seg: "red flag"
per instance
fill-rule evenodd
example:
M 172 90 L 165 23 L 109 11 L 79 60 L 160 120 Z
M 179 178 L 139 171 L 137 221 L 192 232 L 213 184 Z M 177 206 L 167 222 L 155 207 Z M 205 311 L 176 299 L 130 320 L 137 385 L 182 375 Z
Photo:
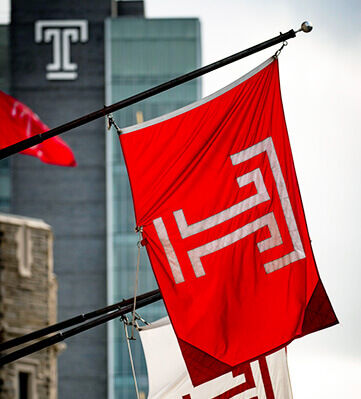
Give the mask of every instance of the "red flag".
M 278 61 L 271 59 L 241 79 L 208 98 L 167 115 L 124 130 L 120 137 L 132 189 L 137 225 L 142 226 L 148 254 L 193 383 L 197 385 L 229 371 L 235 366 L 280 348 L 296 338 L 338 323 L 319 276 L 310 243 L 285 123 L 279 85 Z
M 25 105 L 21 103 L 12 97 L 0 91 L 0 149 L 7 147 L 32 136 L 48 131 L 49 127 L 43 123 L 35 113 Z M 21 152 L 23 154 L 34 156 L 40 159 L 42 162 L 62 166 L 76 166 L 76 161 L 71 149 L 63 140 L 58 137 L 54 137 L 44 141 L 44 142 L 34 146 Z

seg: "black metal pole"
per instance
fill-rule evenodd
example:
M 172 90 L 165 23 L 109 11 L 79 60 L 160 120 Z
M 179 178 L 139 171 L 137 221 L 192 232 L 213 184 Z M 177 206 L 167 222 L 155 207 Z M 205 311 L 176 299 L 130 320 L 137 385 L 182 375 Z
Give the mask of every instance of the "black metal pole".
M 277 44 L 295 37 L 297 33 L 292 29 L 285 33 L 256 45 L 220 60 L 208 65 L 195 70 L 164 83 L 142 92 L 123 100 L 93 112 L 43 133 L 31 137 L 0 150 L 0 160 L 38 144 L 42 143 L 45 140 L 63 133 L 97 119 L 115 111 L 126 107 L 179 85 L 234 62 Z
M 104 307 L 88 313 L 82 314 L 46 327 L 32 332 L 16 338 L 0 343 L 0 352 L 14 347 L 36 339 L 40 338 L 63 329 L 71 327 L 77 324 L 79 324 L 91 319 L 105 314 L 109 312 L 131 304 L 133 304 L 134 298 L 129 298 L 129 299 Z M 137 296 L 137 301 L 141 301 L 149 297 L 159 294 L 160 290 L 155 290 L 150 292 Z
M 111 305 L 119 308 L 119 309 L 104 316 L 99 317 L 92 321 L 90 321 L 72 329 L 59 333 L 23 348 L 2 356 L 0 356 L 0 367 L 30 354 L 60 342 L 68 338 L 119 317 L 133 310 L 133 298 L 123 301 L 127 305 Z M 137 309 L 162 299 L 159 289 L 137 297 L 136 306 Z

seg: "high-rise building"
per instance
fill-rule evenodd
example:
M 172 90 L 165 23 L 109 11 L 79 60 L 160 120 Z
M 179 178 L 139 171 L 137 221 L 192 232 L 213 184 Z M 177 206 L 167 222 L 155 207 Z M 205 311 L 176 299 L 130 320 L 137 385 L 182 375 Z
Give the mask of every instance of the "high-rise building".
M 148 19 L 141 17 L 129 17 L 109 18 L 106 22 L 106 103 L 112 103 L 157 85 L 193 69 L 200 64 L 200 28 L 198 19 Z M 127 174 L 118 139 L 117 134 L 107 134 L 107 204 L 108 220 L 107 227 L 108 247 L 108 298 L 111 303 L 133 295 L 137 255 L 137 236 L 134 232 L 135 225 L 132 202 Z M 114 115 L 119 126 L 124 127 L 136 123 L 136 118 L 147 120 L 181 107 L 192 102 L 200 96 L 200 81 L 193 81 L 153 97 L 118 112 Z M 108 360 L 114 373 L 110 378 L 110 392 L 113 388 L 114 398 L 122 398 L 131 397 L 134 389 L 124 334 L 118 321 L 109 331 Z M 146 258 L 145 249 L 141 249 L 141 256 L 138 292 L 146 292 L 156 288 L 156 283 Z M 138 368 L 138 382 L 140 390 L 145 391 L 147 383 L 145 366 L 140 342 L 136 342 L 132 351 Z M 166 314 L 162 302 L 139 311 L 145 319 L 154 320 Z
M 145 19 L 143 1 L 122 1 L 118 2 L 90 0 L 76 3 L 68 0 L 36 1 L 12 0 L 11 22 L 8 41 L 0 39 L 0 52 L 9 42 L 10 58 L 10 85 L 0 87 L 34 110 L 47 125 L 54 127 L 196 68 L 200 65 L 200 28 L 198 19 Z M 54 268 L 58 281 L 58 319 L 62 320 L 106 305 L 133 295 L 137 253 L 134 216 L 128 181 L 118 139 L 114 131 L 106 132 L 104 120 L 97 120 L 61 136 L 73 150 L 78 163 L 77 168 L 65 168 L 43 164 L 34 158 L 18 154 L 10 158 L 10 170 L 7 162 L 0 163 L 0 180 L 8 183 L 7 190 L 0 188 L 0 207 L 13 213 L 40 218 L 54 228 Z M 122 327 L 118 320 L 67 340 L 67 347 L 58 360 L 59 399 L 86 398 L 121 398 L 134 397 L 134 386 L 128 354 L 124 340 Z M 113 116 L 120 127 L 136 123 L 139 118 L 149 119 L 192 102 L 200 96 L 200 81 L 196 80 L 118 112 Z M 156 288 L 151 269 L 146 259 L 145 250 L 141 250 L 141 260 L 138 294 Z M 140 391 L 147 391 L 146 371 L 140 344 L 135 342 L 133 352 Z M 165 313 L 162 304 L 158 303 L 141 310 L 144 319 L 152 320 Z M 5 70 L 0 61 L 0 73 Z
M 105 146 L 104 121 L 98 120 L 63 137 L 73 150 L 79 166 L 75 168 L 66 168 L 43 164 L 33 157 L 18 155 L 11 157 L 11 213 L 42 219 L 54 228 L 54 270 L 59 282 L 58 301 L 58 319 L 63 320 L 90 310 L 103 307 L 107 300 L 106 289 L 106 238 Z M 104 103 L 104 21 L 110 14 L 110 2 L 92 0 L 84 2 L 75 2 L 67 0 L 45 1 L 39 0 L 33 1 L 17 0 L 12 2 L 10 32 L 11 83 L 10 94 L 33 109 L 48 126 L 54 127 L 101 107 Z M 107 359 L 106 324 L 86 333 L 67 340 L 67 348 L 58 360 L 59 399 L 74 398 L 107 398 Z

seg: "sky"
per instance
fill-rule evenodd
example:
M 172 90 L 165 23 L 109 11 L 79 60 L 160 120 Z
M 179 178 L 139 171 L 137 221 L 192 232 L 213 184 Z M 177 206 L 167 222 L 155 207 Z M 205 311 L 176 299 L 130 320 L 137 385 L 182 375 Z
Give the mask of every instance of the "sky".
M 311 21 L 314 27 L 313 31 L 307 34 L 300 32 L 295 39 L 291 39 L 279 57 L 282 96 L 294 159 L 313 248 L 320 275 L 339 319 L 339 325 L 304 337 L 291 343 L 288 348 L 290 374 L 295 399 L 327 399 L 361 396 L 361 274 L 360 262 L 361 256 L 360 232 L 361 218 L 360 207 L 361 193 L 360 158 L 361 50 L 361 3 L 356 1 L 309 1 L 257 0 L 247 1 L 225 0 L 221 1 L 191 0 L 175 1 L 149 0 L 145 3 L 147 17 L 200 17 L 202 29 L 203 66 L 275 36 L 292 28 L 297 30 L 305 19 Z M 204 96 L 211 93 L 239 77 L 274 53 L 277 46 L 206 75 L 203 80 Z
M 354 0 L 343 1 L 329 0 L 287 0 L 254 0 L 250 1 L 232 0 L 217 1 L 213 0 L 146 0 L 146 16 L 151 18 L 162 17 L 198 17 L 201 22 L 202 46 L 202 64 L 206 65 L 291 29 L 298 29 L 304 20 L 310 20 L 315 28 L 308 34 L 300 32 L 295 39 L 291 39 L 279 58 L 282 95 L 289 134 L 309 231 L 316 260 L 321 277 L 340 322 L 337 326 L 309 335 L 291 343 L 288 348 L 290 373 L 295 399 L 326 399 L 353 398 L 361 396 L 361 232 L 361 214 L 360 210 L 361 190 L 360 168 L 361 84 L 361 2 Z M 208 95 L 241 76 L 273 54 L 279 45 L 206 75 L 203 79 L 203 94 Z M 0 21 L 5 22 L 8 16 L 7 0 L 0 0 Z

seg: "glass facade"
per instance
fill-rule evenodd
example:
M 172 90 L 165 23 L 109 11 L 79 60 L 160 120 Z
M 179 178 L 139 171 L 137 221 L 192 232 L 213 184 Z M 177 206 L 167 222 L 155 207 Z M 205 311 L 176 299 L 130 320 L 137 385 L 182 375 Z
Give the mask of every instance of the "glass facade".
M 10 80 L 9 63 L 9 25 L 0 25 L 0 90 L 9 93 Z M 10 163 L 9 158 L 0 161 L 0 211 L 5 212 L 9 212 L 10 208 L 10 193 L 11 195 L 10 186 Z
M 145 90 L 190 71 L 200 66 L 200 25 L 198 19 L 152 19 L 123 17 L 106 20 L 106 102 L 110 104 Z M 107 229 L 108 255 L 107 259 L 108 287 L 108 302 L 113 303 L 133 296 L 137 256 L 137 236 L 134 230 L 135 224 L 132 201 L 128 179 L 117 135 L 112 131 L 107 133 Z M 137 116 L 147 120 L 166 113 L 190 103 L 199 98 L 201 93 L 201 80 L 195 80 L 114 113 L 115 119 L 120 128 L 137 123 Z M 108 336 L 109 378 L 108 386 L 110 398 L 133 398 L 135 393 L 130 363 L 123 327 L 118 321 L 109 324 Z M 139 339 L 131 342 L 138 384 L 142 396 L 147 394 L 147 373 L 140 343 Z M 138 294 L 147 292 L 157 287 L 145 250 L 141 248 Z M 165 309 L 161 301 L 139 310 L 142 317 L 148 321 L 152 321 L 165 315 Z

